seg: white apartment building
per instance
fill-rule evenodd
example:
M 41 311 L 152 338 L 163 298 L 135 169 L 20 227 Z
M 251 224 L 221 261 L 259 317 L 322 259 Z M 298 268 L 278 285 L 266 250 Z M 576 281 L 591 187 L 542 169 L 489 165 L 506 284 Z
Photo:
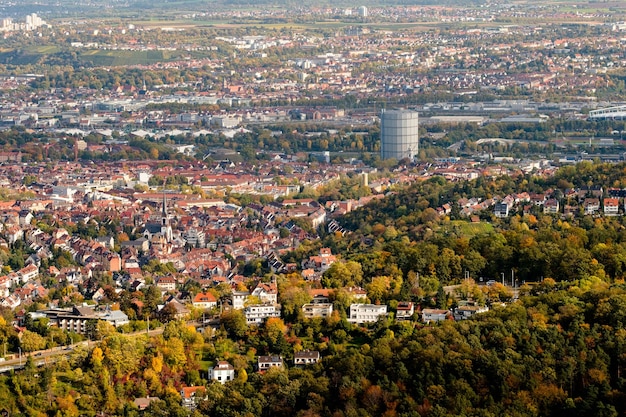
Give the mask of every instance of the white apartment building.
M 387 314 L 387 305 L 361 304 L 350 304 L 350 313 L 348 319 L 350 323 L 360 324 L 377 322 L 378 318 Z
M 253 324 L 257 325 L 263 323 L 267 318 L 274 317 L 280 317 L 280 313 L 281 307 L 279 304 L 253 304 L 246 307 L 244 311 L 245 316 L 248 324 Z

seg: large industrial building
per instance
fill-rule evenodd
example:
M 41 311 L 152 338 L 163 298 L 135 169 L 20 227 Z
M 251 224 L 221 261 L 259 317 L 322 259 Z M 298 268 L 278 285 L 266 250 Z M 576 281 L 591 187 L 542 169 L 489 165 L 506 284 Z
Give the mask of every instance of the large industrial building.
M 381 155 L 382 159 L 387 159 L 394 158 L 398 160 L 405 158 L 413 159 L 417 155 L 419 143 L 418 120 L 418 112 L 407 110 L 383 110 L 381 114 Z

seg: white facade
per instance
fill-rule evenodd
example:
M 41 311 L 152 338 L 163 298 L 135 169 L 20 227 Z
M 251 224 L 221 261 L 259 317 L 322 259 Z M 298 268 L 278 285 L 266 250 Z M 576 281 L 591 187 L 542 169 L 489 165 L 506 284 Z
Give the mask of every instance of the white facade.
M 250 293 L 246 291 L 233 291 L 232 296 L 232 308 L 236 310 L 240 310 L 245 308 L 245 303 L 247 299 L 250 295 Z
M 163 277 L 159 279 L 158 280 L 156 286 L 166 291 L 172 291 L 176 290 L 176 281 L 174 278 L 170 277 Z
M 278 302 L 277 295 L 277 290 L 275 284 L 269 284 L 259 283 L 254 289 L 250 295 L 260 298 L 258 299 L 263 303 L 268 303 L 275 304 Z
M 281 306 L 277 304 L 254 304 L 246 307 L 244 311 L 245 316 L 248 324 L 260 324 L 264 322 L 267 318 L 274 317 L 280 317 L 280 312 Z
M 258 370 L 261 371 L 267 370 L 273 367 L 283 368 L 284 364 L 281 356 L 258 356 Z
M 549 199 L 544 203 L 544 207 L 543 210 L 544 214 L 558 214 L 559 212 L 560 206 L 558 200 L 553 199 Z
M 217 301 L 212 294 L 207 292 L 208 293 L 198 293 L 194 298 L 192 304 L 194 307 L 202 309 L 209 309 L 217 307 Z
M 294 353 L 294 365 L 298 366 L 314 364 L 320 361 L 320 355 L 318 351 L 310 351 L 307 350 L 303 351 Z
M 209 379 L 217 381 L 223 384 L 229 381 L 234 380 L 235 375 L 235 371 L 233 366 L 229 363 L 225 361 L 219 361 L 215 367 L 209 370 Z
M 376 322 L 378 318 L 387 314 L 387 305 L 360 304 L 350 304 L 350 314 L 348 318 L 349 322 L 357 324 L 370 323 Z
M 584 213 L 587 215 L 594 214 L 600 209 L 600 204 L 598 199 L 586 199 L 583 204 L 584 209 Z
M 192 247 L 205 248 L 205 233 L 201 229 L 197 229 L 193 227 L 191 227 L 183 233 L 183 238 L 188 245 Z
M 607 198 L 608 199 L 604 199 L 604 214 L 608 216 L 617 216 L 619 213 L 619 201 L 617 198 L 613 199 Z
M 504 218 L 508 217 L 509 213 L 509 206 L 505 203 L 496 203 L 494 207 L 494 215 L 498 218 Z
M 448 315 L 450 314 L 450 310 L 432 309 L 423 309 L 422 312 L 422 320 L 427 323 L 434 321 L 441 321 L 445 320 Z

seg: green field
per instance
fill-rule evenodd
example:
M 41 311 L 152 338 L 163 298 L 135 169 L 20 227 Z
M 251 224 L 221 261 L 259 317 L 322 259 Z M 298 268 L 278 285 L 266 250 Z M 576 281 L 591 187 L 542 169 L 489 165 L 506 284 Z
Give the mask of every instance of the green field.
M 458 234 L 464 237 L 470 238 L 474 236 L 491 232 L 495 229 L 492 224 L 484 222 L 472 223 L 468 221 L 462 220 L 455 220 L 444 226 L 439 231 L 445 234 L 446 233 L 451 233 Z
M 176 59 L 182 57 L 182 52 L 174 51 L 161 51 L 157 50 L 145 51 L 109 50 L 91 50 L 80 53 L 80 60 L 91 62 L 94 66 L 117 66 L 140 65 L 146 65 Z

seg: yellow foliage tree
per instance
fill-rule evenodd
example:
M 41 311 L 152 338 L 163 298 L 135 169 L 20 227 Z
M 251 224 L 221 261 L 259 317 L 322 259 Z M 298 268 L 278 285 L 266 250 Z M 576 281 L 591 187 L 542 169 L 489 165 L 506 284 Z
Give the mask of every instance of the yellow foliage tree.
M 151 366 L 152 368 L 157 374 L 161 372 L 163 367 L 163 356 L 159 355 L 154 357 L 151 360 Z
M 96 346 L 93 350 L 91 356 L 91 362 L 94 367 L 101 367 L 104 356 L 102 349 L 100 347 Z

